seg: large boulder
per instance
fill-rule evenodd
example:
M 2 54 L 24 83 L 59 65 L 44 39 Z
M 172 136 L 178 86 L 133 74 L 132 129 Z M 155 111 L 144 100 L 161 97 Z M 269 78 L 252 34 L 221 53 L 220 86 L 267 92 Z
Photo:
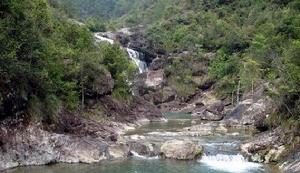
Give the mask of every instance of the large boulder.
M 195 142 L 190 141 L 172 140 L 164 143 L 161 147 L 161 153 L 163 157 L 168 158 L 180 160 L 192 160 L 200 156 L 203 152 L 203 151 L 202 147 L 199 146 L 194 143 Z
M 224 111 L 224 106 L 222 102 L 223 101 L 216 101 L 216 102 L 209 105 L 206 105 L 199 103 L 196 104 L 196 109 L 192 112 L 192 116 L 197 117 L 198 117 L 203 120 L 214 121 L 219 121 L 223 119 L 224 118 L 223 109 Z
M 270 98 L 266 97 L 266 98 L 258 100 L 257 102 L 252 104 L 242 115 L 241 123 L 244 125 L 252 125 L 258 129 L 263 131 L 263 130 L 268 128 L 268 126 L 266 120 L 268 116 L 268 114 L 270 114 L 272 110 L 272 101 Z
M 168 58 L 158 58 L 154 59 L 150 65 L 150 70 L 156 70 L 163 69 L 168 63 Z
M 261 131 L 264 131 L 268 129 L 268 126 L 266 120 L 269 114 L 272 113 L 273 109 L 273 105 L 272 101 L 269 97 L 265 97 L 257 100 L 249 99 L 240 102 L 226 118 L 226 120 L 229 125 L 236 124 L 244 126 L 251 126 Z
M 6 136 L 5 142 L 1 145 L 0 154 L 0 170 L 2 170 L 18 166 L 41 165 L 58 162 L 75 163 L 94 163 L 103 160 L 107 159 L 107 150 L 108 148 L 106 143 L 98 139 L 87 136 L 85 137 L 79 137 L 71 135 L 53 133 L 43 130 L 37 125 L 30 125 L 23 129 L 17 129 L 17 126 L 15 130 L 7 129 L 5 130 Z
M 149 71 L 138 76 L 137 77 L 134 82 L 134 86 L 133 89 L 134 95 L 137 95 L 142 96 L 151 92 L 151 91 L 154 92 L 159 90 L 162 89 L 166 82 L 165 74 L 164 74 L 163 70 L 158 70 L 156 71 Z
M 134 152 L 138 154 L 138 155 L 150 157 L 157 156 L 159 154 L 159 150 L 156 145 L 148 142 L 143 142 L 133 141 L 129 142 L 131 141 L 127 142 L 127 144 L 129 147 L 131 152 L 134 153 Z
M 266 163 L 279 161 L 280 156 L 284 153 L 285 149 L 284 144 L 285 141 L 281 139 L 281 133 L 282 129 L 279 128 L 275 129 L 275 130 L 257 135 L 253 140 L 250 140 L 240 146 L 243 153 L 249 157 L 251 161 L 256 162 L 260 162 L 260 163 L 264 162 Z

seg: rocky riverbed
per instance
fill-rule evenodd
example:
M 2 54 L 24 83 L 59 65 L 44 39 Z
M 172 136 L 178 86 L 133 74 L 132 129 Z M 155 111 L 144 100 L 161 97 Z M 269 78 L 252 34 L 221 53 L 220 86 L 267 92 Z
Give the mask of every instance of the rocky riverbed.
M 239 129 L 226 128 L 223 123 L 215 122 L 204 122 L 200 120 L 194 120 L 190 114 L 168 114 L 169 122 L 158 122 L 152 123 L 138 127 L 134 130 L 120 136 L 115 144 L 108 146 L 106 150 L 104 149 L 102 154 L 86 144 L 82 147 L 80 152 L 84 157 L 78 162 L 92 162 L 102 160 L 100 163 L 89 165 L 89 166 L 77 164 L 71 167 L 59 164 L 50 166 L 17 168 L 9 171 L 13 173 L 26 172 L 36 172 L 40 170 L 54 171 L 63 173 L 72 171 L 76 173 L 91 172 L 104 172 L 108 173 L 113 172 L 144 172 L 148 173 L 159 172 L 169 172 L 172 170 L 176 172 L 181 170 L 188 173 L 192 173 L 201 171 L 205 173 L 212 172 L 216 173 L 233 172 L 239 172 L 268 173 L 277 172 L 275 168 L 263 164 L 250 162 L 243 156 L 239 147 L 244 140 L 252 136 L 252 132 Z M 73 154 L 79 153 L 77 148 L 72 148 Z M 109 157 L 109 164 L 106 158 L 99 158 L 98 155 L 105 157 Z M 93 161 L 91 156 L 97 156 L 93 159 L 99 159 Z M 77 143 L 75 142 L 70 148 Z M 91 160 L 84 160 L 86 158 Z

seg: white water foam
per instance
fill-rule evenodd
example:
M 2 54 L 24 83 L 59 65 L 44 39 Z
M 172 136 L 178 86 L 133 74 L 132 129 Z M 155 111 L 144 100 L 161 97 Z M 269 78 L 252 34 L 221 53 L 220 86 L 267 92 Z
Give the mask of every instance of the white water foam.
M 151 132 L 147 133 L 148 135 L 155 136 L 159 136 L 170 137 L 179 136 L 179 132 Z
M 141 60 L 140 59 L 140 53 L 132 49 L 128 48 L 127 47 L 127 51 L 130 59 L 133 60 L 138 67 L 139 68 L 139 72 L 142 73 L 146 71 L 147 70 L 147 66 L 146 62 L 145 62 Z
M 248 170 L 256 170 L 261 169 L 261 167 L 262 165 L 257 163 L 253 163 L 246 160 L 243 156 L 239 154 L 235 155 L 230 155 L 219 154 L 215 155 L 204 155 L 199 162 L 205 164 L 211 168 L 217 170 L 218 170 L 235 173 L 246 173 L 250 171 Z
M 131 154 L 135 157 L 140 159 L 153 160 L 159 159 L 159 156 L 149 157 L 141 155 L 134 151 L 130 151 Z

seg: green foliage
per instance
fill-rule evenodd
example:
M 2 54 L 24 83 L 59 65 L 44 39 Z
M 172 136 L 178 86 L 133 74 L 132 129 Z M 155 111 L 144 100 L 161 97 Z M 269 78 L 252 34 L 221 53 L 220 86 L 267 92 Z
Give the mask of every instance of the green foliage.
M 115 80 L 115 87 L 113 93 L 113 95 L 117 98 L 124 100 L 128 100 L 130 97 L 130 86 L 128 86 L 128 82 L 133 80 L 133 76 L 134 77 L 137 70 L 136 66 L 131 62 L 129 61 L 127 57 L 128 55 L 121 49 L 119 45 L 101 44 L 100 47 L 100 52 L 102 53 L 103 59 L 103 63 L 108 69 L 111 73 L 113 77 Z
M 180 98 L 184 99 L 186 98 L 195 92 L 197 88 L 196 84 L 193 82 L 192 75 L 191 64 L 192 66 L 191 61 L 185 61 L 184 59 L 176 58 L 171 65 L 170 65 L 165 69 L 165 73 L 167 77 L 167 79 L 168 85 L 172 87 L 177 93 Z
M 100 47 L 94 43 L 94 39 L 86 26 L 82 26 L 74 22 L 68 20 L 61 14 L 53 15 L 53 10 L 46 0 L 6 0 L 0 3 L 0 43 L 6 43 L 0 45 L 0 119 L 18 114 L 26 114 L 49 121 L 54 120 L 60 107 L 65 107 L 71 110 L 78 110 L 79 106 L 79 100 L 84 96 L 99 95 L 100 87 L 105 75 L 112 73 L 116 83 L 114 92 L 121 93 L 122 97 L 130 96 L 128 83 L 131 79 L 130 77 L 135 70 L 122 50 L 117 46 L 106 45 Z M 58 6 L 55 1 L 51 1 L 51 5 Z M 94 29 L 99 29 L 97 25 L 93 25 Z

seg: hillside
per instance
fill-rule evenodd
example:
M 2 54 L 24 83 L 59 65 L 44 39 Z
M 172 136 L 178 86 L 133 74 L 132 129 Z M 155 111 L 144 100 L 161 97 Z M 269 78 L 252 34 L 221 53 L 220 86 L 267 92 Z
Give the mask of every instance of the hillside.
M 103 161 L 108 165 L 86 165 L 81 171 L 82 164 L 65 168 L 69 171 L 79 173 L 94 171 L 115 172 L 133 171 L 147 173 L 177 171 L 191 173 L 202 171 L 206 173 L 234 172 L 273 173 L 279 170 L 285 172 L 300 172 L 300 0 L 294 0 L 103 0 L 2 0 L 0 9 L 0 171 L 21 166 L 44 165 L 55 163 L 97 163 Z M 63 167 L 57 166 L 36 167 L 37 171 L 49 170 L 51 172 L 64 172 Z M 11 171 L 31 172 L 33 168 L 25 167 Z M 196 162 L 183 162 L 187 160 L 196 160 Z M 149 169 L 149 159 L 153 165 Z M 117 164 L 112 160 L 120 160 Z

